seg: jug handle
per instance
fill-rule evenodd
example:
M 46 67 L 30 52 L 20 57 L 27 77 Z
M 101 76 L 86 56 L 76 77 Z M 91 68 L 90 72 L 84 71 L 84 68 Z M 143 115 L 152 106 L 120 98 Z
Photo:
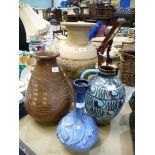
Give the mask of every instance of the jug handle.
M 87 70 L 86 70 L 81 74 L 80 79 L 85 79 L 83 78 L 87 75 L 94 74 L 98 74 L 99 70 L 100 69 L 89 69 Z

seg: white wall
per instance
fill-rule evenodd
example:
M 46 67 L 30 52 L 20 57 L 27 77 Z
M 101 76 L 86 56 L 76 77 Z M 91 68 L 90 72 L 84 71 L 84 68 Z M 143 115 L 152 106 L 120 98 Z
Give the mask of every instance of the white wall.
M 21 0 L 21 2 L 28 3 L 31 7 L 38 8 L 43 8 L 48 9 L 46 8 L 51 8 L 52 3 L 51 2 L 53 1 L 49 0 Z M 55 0 L 55 1 L 56 1 L 57 0 Z
M 54 0 L 54 6 L 59 7 L 57 6 L 61 7 L 60 4 L 62 3 L 60 2 L 64 0 Z
M 62 0 L 54 0 L 54 6 L 57 7 L 59 6 L 60 8 L 60 4 Z

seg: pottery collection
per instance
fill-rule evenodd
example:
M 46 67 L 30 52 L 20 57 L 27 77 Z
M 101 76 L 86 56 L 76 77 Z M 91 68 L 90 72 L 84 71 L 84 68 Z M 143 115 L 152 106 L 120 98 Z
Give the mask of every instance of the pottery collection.
M 122 107 L 124 102 L 125 102 L 125 89 L 121 80 L 117 78 L 117 69 L 111 66 L 102 66 L 98 68 L 100 69 L 91 69 L 87 70 L 82 73 L 81 78 L 82 79 L 87 75 L 95 73 L 97 75 L 95 75 L 90 79 L 91 87 L 86 96 L 86 109 L 89 115 L 94 118 L 95 121 L 99 124 L 106 124 L 108 123 L 118 114 Z
M 58 52 L 49 51 L 45 51 L 44 45 L 38 40 L 29 44 L 30 51 L 33 51 L 31 58 L 35 59 L 36 64 L 32 73 L 25 96 L 25 100 L 24 105 L 26 110 L 34 120 L 40 123 L 58 123 L 56 134 L 61 144 L 72 151 L 77 152 L 85 152 L 90 150 L 98 141 L 99 136 L 97 125 L 106 125 L 115 118 L 122 108 L 125 101 L 126 94 L 124 85 L 119 77 L 117 76 L 118 72 L 118 68 L 113 66 L 102 65 L 95 69 L 98 60 L 97 51 L 93 45 L 88 40 L 88 34 L 91 28 L 97 24 L 92 23 L 77 22 L 63 22 L 60 24 L 66 27 L 68 34 L 67 38 L 58 41 L 57 47 Z M 69 113 L 71 105 L 73 102 L 73 95 L 74 97 L 74 107 L 73 111 Z M 25 57 L 20 60 L 26 63 L 26 59 Z M 20 66 L 20 70 L 22 70 L 24 66 Z
M 78 152 L 85 152 L 90 150 L 93 145 L 97 142 L 98 138 L 98 129 L 94 120 L 89 116 L 85 113 L 84 114 L 85 98 L 87 90 L 89 90 L 90 86 L 90 82 L 86 80 L 82 80 L 78 79 L 73 81 L 73 85 L 75 89 L 75 96 L 74 107 L 74 111 L 66 115 L 60 122 L 57 128 L 57 136 L 61 143 L 71 150 Z
M 26 94 L 25 107 L 27 111 L 36 121 L 41 122 L 58 122 L 63 116 L 69 112 L 71 101 L 72 103 L 72 95 L 68 84 L 61 70 L 56 61 L 56 59 L 59 55 L 59 53 L 48 52 L 40 51 L 42 52 L 37 52 L 32 55 L 37 59 L 37 63 L 32 73 L 27 90 Z

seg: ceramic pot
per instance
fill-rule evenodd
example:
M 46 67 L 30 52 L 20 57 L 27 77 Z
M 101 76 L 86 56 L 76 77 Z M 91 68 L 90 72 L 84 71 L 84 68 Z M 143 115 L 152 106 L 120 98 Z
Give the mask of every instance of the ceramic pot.
M 98 138 L 98 129 L 94 120 L 84 112 L 85 100 L 86 93 L 89 88 L 90 88 L 90 84 L 89 81 L 85 80 L 80 80 L 78 79 L 73 81 L 73 85 L 75 89 L 75 98 L 74 107 L 75 105 L 74 111 L 65 116 L 60 122 L 57 128 L 57 136 L 61 143 L 71 150 L 78 152 L 82 152 L 89 151 L 96 142 L 97 142 Z
M 53 123 L 59 121 L 64 115 L 68 113 L 72 100 L 71 96 L 72 96 L 69 86 L 63 74 L 56 61 L 56 59 L 59 55 L 59 53 L 40 51 L 42 52 L 37 52 L 31 55 L 37 59 L 37 63 L 33 71 L 29 82 L 28 87 L 26 94 L 25 107 L 27 111 L 36 121 L 41 122 L 49 122 Z
M 60 57 L 58 58 L 58 62 L 62 68 L 69 80 L 71 81 L 80 77 L 80 74 L 85 70 L 90 68 L 94 68 L 96 63 L 97 63 L 97 52 L 95 48 L 88 40 L 88 34 L 90 29 L 95 25 L 97 25 L 95 23 L 75 22 L 62 22 L 61 25 L 65 26 L 67 30 L 68 34 L 67 39 L 65 40 L 60 40 L 59 43 L 58 48 L 60 53 Z
M 94 69 L 87 70 L 82 73 L 81 78 L 82 79 L 88 74 L 96 73 L 97 74 L 90 79 L 91 84 L 91 88 L 90 89 L 87 93 L 86 98 L 86 104 L 85 106 L 87 111 L 89 115 L 93 117 L 98 124 L 106 124 L 108 123 L 118 114 L 122 107 L 124 102 L 125 102 L 125 89 L 120 79 L 117 78 L 117 71 L 114 67 L 110 66 L 102 66 L 98 68 L 100 69 Z

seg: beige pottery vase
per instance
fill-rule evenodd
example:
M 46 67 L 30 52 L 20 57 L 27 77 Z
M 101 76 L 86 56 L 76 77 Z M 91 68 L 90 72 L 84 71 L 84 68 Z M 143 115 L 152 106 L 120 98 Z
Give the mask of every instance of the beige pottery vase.
M 59 42 L 58 49 L 60 53 L 60 57 L 57 58 L 59 64 L 63 70 L 70 82 L 75 79 L 79 78 L 81 73 L 85 70 L 90 68 L 94 68 L 97 62 L 97 52 L 94 46 L 89 42 L 88 37 L 89 32 L 92 27 L 96 25 L 95 23 L 77 22 L 62 22 L 61 25 L 65 26 L 68 32 L 67 39 L 63 39 L 60 41 Z

